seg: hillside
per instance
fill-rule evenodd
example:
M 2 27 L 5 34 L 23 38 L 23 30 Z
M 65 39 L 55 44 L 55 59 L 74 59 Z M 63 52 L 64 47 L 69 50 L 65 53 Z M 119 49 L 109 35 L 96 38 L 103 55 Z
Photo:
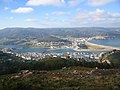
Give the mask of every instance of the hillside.
M 53 36 L 48 36 L 50 37 L 42 38 L 38 39 L 39 42 L 52 42 L 50 41 L 55 42 L 70 42 L 68 40 L 64 40 Z
M 61 36 L 65 36 L 80 37 L 85 37 L 100 36 L 120 37 L 120 28 L 109 28 L 93 27 L 84 27 L 82 28 L 7 28 L 0 30 L 0 38 L 5 38 L 3 37 L 12 38 L 35 38 L 35 37 L 39 38 L 37 37 L 41 38 L 48 37 L 52 35 Z
M 24 60 L 15 56 L 11 54 L 7 54 L 2 52 L 0 52 L 0 90 L 105 90 L 119 90 L 120 86 L 120 71 L 119 67 L 116 69 L 114 69 L 116 64 L 115 63 L 113 68 L 113 66 L 106 63 L 91 62 L 87 62 L 83 60 L 78 61 L 76 60 L 71 59 L 55 58 L 46 58 L 42 60 L 36 61 L 28 60 Z M 117 51 L 113 51 L 116 53 L 117 53 Z M 115 54 L 118 55 L 120 54 Z
M 6 38 L 4 37 L 9 38 L 35 38 L 36 37 L 43 38 L 50 35 L 48 35 L 48 34 L 43 31 L 45 30 L 39 29 L 35 28 L 37 29 L 31 28 L 6 28 L 1 30 L 0 31 L 0 37 L 2 38 Z
M 18 72 L 21 70 L 47 70 L 49 71 L 54 70 L 59 70 L 65 67 L 72 67 L 77 66 L 82 67 L 95 68 L 97 67 L 103 69 L 118 68 L 120 68 L 120 65 L 115 63 L 113 64 L 104 63 L 92 62 L 88 62 L 83 59 L 80 59 L 79 61 L 75 59 L 70 59 L 68 58 L 66 59 L 58 57 L 56 58 L 48 57 L 50 58 L 45 58 L 41 60 L 35 61 L 37 60 L 26 60 L 16 57 L 15 55 L 3 53 L 4 52 L 0 52 L 0 75 L 8 74 Z
M 60 69 L 62 70 L 48 71 L 35 71 L 23 70 L 18 73 L 1 76 L 0 77 L 0 90 L 119 90 L 120 86 L 120 70 L 116 69 L 105 69 L 107 70 L 91 68 L 75 67 L 70 68 Z
M 120 64 L 120 50 L 115 50 L 108 52 L 103 55 L 102 60 L 103 61 L 104 60 L 108 60 L 113 63 Z

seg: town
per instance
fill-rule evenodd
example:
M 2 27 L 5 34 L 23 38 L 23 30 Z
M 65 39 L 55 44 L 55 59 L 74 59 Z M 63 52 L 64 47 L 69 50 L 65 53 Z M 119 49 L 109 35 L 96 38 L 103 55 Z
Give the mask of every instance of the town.
M 13 51 L 15 50 L 8 48 L 2 48 L 1 51 L 3 51 L 5 53 L 13 54 L 18 57 L 22 58 L 26 60 L 37 60 L 35 61 L 41 60 L 45 58 L 56 57 L 64 58 L 68 58 L 75 59 L 79 61 L 79 60 L 83 59 L 87 61 L 94 61 L 99 60 L 104 52 L 105 51 L 96 52 L 98 51 L 90 51 L 90 50 L 85 48 L 85 49 L 80 48 L 82 49 L 79 51 L 75 50 L 77 51 L 71 52 L 63 52 L 59 53 L 53 52 L 49 52 L 49 50 L 54 50 L 52 51 L 56 50 L 56 47 L 56 45 L 55 47 L 53 43 L 50 47 L 52 47 L 46 51 L 42 52 L 32 52 L 18 53 Z M 70 46 L 64 46 L 66 45 L 61 46 L 61 49 L 60 48 L 59 44 L 58 47 L 59 45 L 59 49 L 57 49 L 57 50 L 61 50 L 64 49 L 65 48 L 70 49 L 68 48 L 73 49 L 78 49 L 78 46 L 77 45 L 72 43 L 72 46 L 68 45 Z M 83 44 L 80 45 L 84 48 L 86 46 L 83 46 Z M 42 41 L 41 43 L 43 43 Z M 45 41 L 44 43 L 46 43 Z

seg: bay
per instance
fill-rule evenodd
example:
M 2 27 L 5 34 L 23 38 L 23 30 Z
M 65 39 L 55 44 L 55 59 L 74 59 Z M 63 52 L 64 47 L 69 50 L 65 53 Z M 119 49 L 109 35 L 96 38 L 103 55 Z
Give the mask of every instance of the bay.
M 116 47 L 120 47 L 120 38 L 115 38 L 117 39 L 110 39 L 98 40 L 92 40 L 89 42 L 96 44 L 108 46 Z

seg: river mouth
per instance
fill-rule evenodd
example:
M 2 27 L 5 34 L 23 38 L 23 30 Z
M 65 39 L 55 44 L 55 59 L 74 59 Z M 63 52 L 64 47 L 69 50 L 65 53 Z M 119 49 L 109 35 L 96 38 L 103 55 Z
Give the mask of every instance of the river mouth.
M 53 50 L 46 48 L 34 48 L 28 47 L 22 48 L 24 47 L 17 45 L 19 46 L 15 45 L 3 45 L 1 46 L 0 47 L 1 48 L 9 48 L 13 49 L 13 52 L 18 53 L 53 53 L 64 54 L 66 52 L 72 53 L 79 52 L 82 54 L 92 54 L 93 53 L 98 54 L 102 52 L 106 52 L 109 50 L 83 50 L 85 49 L 77 51 L 69 48 L 61 49 L 53 49 Z
M 39 53 L 63 53 L 68 52 L 73 53 L 74 52 L 89 53 L 91 52 L 96 53 L 105 52 L 109 51 L 109 49 L 103 50 L 105 49 L 100 49 L 102 50 L 98 49 L 93 50 L 95 49 L 91 50 L 93 49 L 86 49 L 88 50 L 83 49 L 82 51 L 82 49 L 77 51 L 78 50 L 69 49 L 71 48 L 57 49 L 53 50 L 46 48 L 34 48 L 22 46 L 16 45 L 0 45 L 0 48 L 11 48 L 15 49 L 13 51 L 16 53 L 29 53 L 27 52 L 34 53 L 32 52 Z M 97 40 L 94 39 L 89 41 L 91 43 L 99 45 L 108 46 L 120 48 L 120 39 L 118 38 L 114 38 L 116 39 L 111 39 Z
M 91 43 L 98 44 L 99 45 L 108 46 L 120 48 L 120 38 L 115 38 L 113 39 L 98 39 L 100 40 L 95 39 L 88 41 Z

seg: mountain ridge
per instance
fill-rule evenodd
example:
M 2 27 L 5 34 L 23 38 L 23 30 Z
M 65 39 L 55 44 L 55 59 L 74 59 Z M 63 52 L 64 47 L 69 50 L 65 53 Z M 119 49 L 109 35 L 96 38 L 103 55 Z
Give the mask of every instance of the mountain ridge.
M 48 37 L 52 35 L 59 36 L 64 36 L 79 37 L 85 37 L 100 36 L 113 36 L 120 37 L 120 28 L 112 28 L 96 27 L 89 27 L 73 28 L 22 28 L 18 27 L 20 28 L 5 28 L 0 30 L 0 38 L 5 38 L 3 37 L 10 38 L 28 38 L 32 37 L 33 39 L 33 37 L 37 38 L 41 38 Z

